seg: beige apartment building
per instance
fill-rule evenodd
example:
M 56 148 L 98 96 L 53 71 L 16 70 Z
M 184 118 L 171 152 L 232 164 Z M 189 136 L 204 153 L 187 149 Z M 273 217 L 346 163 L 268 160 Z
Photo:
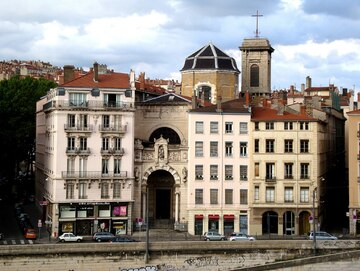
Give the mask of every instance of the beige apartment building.
M 349 146 L 348 149 L 349 181 L 349 214 L 349 230 L 350 234 L 355 235 L 360 234 L 360 162 L 359 164 L 360 158 L 360 110 L 355 110 L 347 113 L 348 117 L 348 142 Z
M 56 88 L 51 90 L 37 103 L 36 122 L 36 193 L 43 208 L 43 219 L 49 227 L 53 238 L 65 232 L 73 232 L 80 235 L 90 235 L 98 231 L 109 231 L 115 234 L 132 234 L 132 213 L 134 202 L 134 117 L 135 77 L 133 72 L 129 74 L 100 71 L 96 62 L 92 71 L 80 77 L 68 81 Z M 73 71 L 67 69 L 67 75 Z
M 252 143 L 251 156 L 251 166 L 249 187 L 250 191 L 249 201 L 250 215 L 250 233 L 254 235 L 271 234 L 284 235 L 303 235 L 312 230 L 311 226 L 312 218 L 316 216 L 316 223 L 321 223 L 320 196 L 324 171 L 325 136 L 324 127 L 318 119 L 309 116 L 304 113 L 300 114 L 290 113 L 284 110 L 284 106 L 279 105 L 276 109 L 265 107 L 252 107 L 251 125 L 249 125 L 250 139 Z
M 250 136 L 249 124 L 251 115 L 250 110 L 244 99 L 237 99 L 221 103 L 218 99 L 217 105 L 194 109 L 190 110 L 188 118 L 189 122 L 189 150 L 188 199 L 187 203 L 188 221 L 188 230 L 190 234 L 200 235 L 208 231 L 217 231 L 229 236 L 233 231 L 249 232 L 250 216 L 248 201 L 249 178 L 248 178 L 250 153 L 252 148 L 249 140 Z

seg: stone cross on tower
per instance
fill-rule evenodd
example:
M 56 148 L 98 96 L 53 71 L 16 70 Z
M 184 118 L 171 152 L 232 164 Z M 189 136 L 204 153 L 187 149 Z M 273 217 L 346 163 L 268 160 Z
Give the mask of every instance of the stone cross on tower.
M 264 15 L 259 14 L 258 9 L 257 12 L 254 16 L 253 14 L 252 17 L 256 17 L 256 26 L 255 37 L 258 38 L 260 33 L 259 30 L 258 25 L 259 17 L 261 17 Z

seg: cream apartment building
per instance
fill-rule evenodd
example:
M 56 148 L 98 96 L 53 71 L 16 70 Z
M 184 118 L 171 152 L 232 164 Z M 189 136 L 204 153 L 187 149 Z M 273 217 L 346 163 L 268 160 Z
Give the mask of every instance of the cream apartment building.
M 80 235 L 90 235 L 98 231 L 109 231 L 115 234 L 132 234 L 132 213 L 134 198 L 134 117 L 135 77 L 133 72 L 129 74 L 100 71 L 96 62 L 92 71 L 78 78 L 69 81 L 50 91 L 37 104 L 36 121 L 36 195 L 43 195 L 40 202 L 43 206 L 43 219 L 49 227 L 53 238 L 65 232 L 73 232 Z
M 305 114 L 297 114 L 286 112 L 282 105 L 275 109 L 264 107 L 253 107 L 251 121 L 249 128 L 252 145 L 251 167 L 249 184 L 250 194 L 249 198 L 250 216 L 250 233 L 254 235 L 271 234 L 284 235 L 302 235 L 308 233 L 312 228 L 310 222 L 314 216 L 314 209 L 317 223 L 321 223 L 321 217 L 319 203 L 322 176 L 324 172 L 325 132 L 324 128 L 318 120 Z
M 188 219 L 188 230 L 190 234 L 200 235 L 208 231 L 216 231 L 228 235 L 234 231 L 249 232 L 250 216 L 248 201 L 249 177 L 249 156 L 251 148 L 249 125 L 251 116 L 250 109 L 242 98 L 221 103 L 218 98 L 218 104 L 190 110 L 188 115 L 189 125 L 188 132 L 189 146 L 188 197 L 187 203 Z

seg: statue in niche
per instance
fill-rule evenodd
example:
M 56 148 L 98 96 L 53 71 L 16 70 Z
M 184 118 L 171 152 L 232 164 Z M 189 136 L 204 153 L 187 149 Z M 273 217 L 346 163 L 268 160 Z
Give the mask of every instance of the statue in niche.
M 186 167 L 183 167 L 182 172 L 183 177 L 183 181 L 186 182 L 187 180 L 187 171 Z
M 161 146 L 159 146 L 159 152 L 158 150 L 159 156 L 158 154 L 159 159 L 163 160 L 165 156 L 163 155 L 165 155 L 164 152 L 164 148 L 161 144 Z

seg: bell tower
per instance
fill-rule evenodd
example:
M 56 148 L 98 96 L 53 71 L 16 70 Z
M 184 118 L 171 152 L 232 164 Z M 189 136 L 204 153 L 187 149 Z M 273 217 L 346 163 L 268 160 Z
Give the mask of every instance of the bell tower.
M 247 91 L 251 94 L 259 95 L 270 94 L 271 92 L 271 55 L 274 51 L 270 44 L 269 40 L 265 38 L 260 38 L 259 35 L 260 33 L 258 29 L 258 18 L 262 16 L 257 11 L 257 14 L 252 16 L 256 17 L 256 29 L 254 38 L 248 38 L 244 40 L 240 48 L 242 55 L 242 63 L 241 92 L 245 93 Z

